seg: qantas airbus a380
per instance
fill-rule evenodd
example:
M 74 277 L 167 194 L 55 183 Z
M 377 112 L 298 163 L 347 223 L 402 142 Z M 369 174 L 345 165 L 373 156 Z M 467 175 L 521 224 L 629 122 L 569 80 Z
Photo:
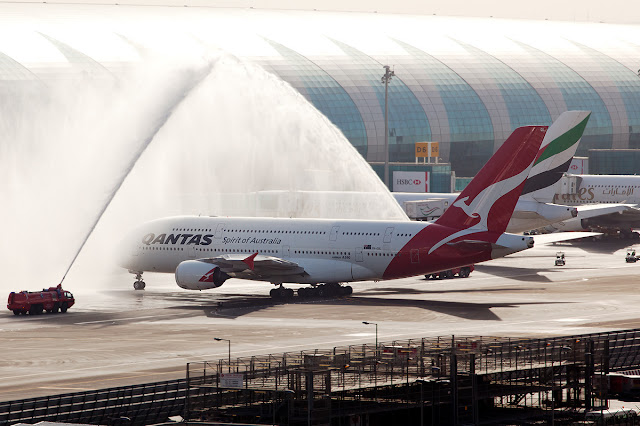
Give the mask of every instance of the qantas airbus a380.
M 311 284 L 313 288 L 298 289 L 298 296 L 351 294 L 351 286 L 343 287 L 338 283 L 369 280 L 385 280 L 426 274 L 485 261 L 533 247 L 533 237 L 504 233 L 545 134 L 547 126 L 529 126 L 516 129 L 445 213 L 435 222 L 335 220 L 328 219 L 246 218 L 184 216 L 163 218 L 146 223 L 131 233 L 122 244 L 120 265 L 136 275 L 135 289 L 145 288 L 140 276 L 144 271 L 174 273 L 177 284 L 184 289 L 201 290 L 220 287 L 229 277 L 263 281 L 279 285 L 270 292 L 274 298 L 293 296 L 293 290 L 284 288 L 283 283 Z

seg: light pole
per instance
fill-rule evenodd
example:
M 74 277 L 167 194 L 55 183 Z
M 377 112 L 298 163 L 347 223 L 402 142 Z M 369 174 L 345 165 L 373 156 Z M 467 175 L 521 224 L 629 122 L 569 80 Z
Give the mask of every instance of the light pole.
M 376 323 L 364 321 L 362 323 L 366 325 L 375 325 L 376 331 L 376 333 L 375 338 L 376 336 L 375 345 L 375 352 L 373 368 L 374 366 L 374 383 L 376 399 L 377 402 L 377 375 L 378 353 L 378 324 Z
M 227 341 L 228 343 L 228 367 L 230 372 L 231 370 L 231 341 L 228 339 L 214 337 L 214 340 L 217 341 Z
M 389 183 L 389 143 L 388 120 L 388 85 L 392 78 L 395 74 L 393 70 L 390 70 L 390 66 L 386 65 L 382 67 L 385 69 L 385 74 L 382 76 L 381 81 L 385 86 L 385 108 L 384 117 L 385 121 L 384 150 L 385 159 L 384 162 L 384 182 L 388 189 L 391 190 Z
M 375 335 L 375 344 L 376 352 L 377 354 L 378 346 L 378 324 L 376 323 L 364 321 L 362 323 L 366 325 L 375 325 L 376 330 Z

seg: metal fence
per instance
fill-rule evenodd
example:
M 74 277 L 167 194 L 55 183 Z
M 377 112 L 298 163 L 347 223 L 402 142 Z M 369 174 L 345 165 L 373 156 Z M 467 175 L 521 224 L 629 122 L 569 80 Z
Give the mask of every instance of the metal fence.
M 188 373 L 187 414 L 192 419 L 220 418 L 225 411 L 239 417 L 246 413 L 265 422 L 270 415 L 275 419 L 278 405 L 288 405 L 286 424 L 304 423 L 301 414 L 313 412 L 317 421 L 324 419 L 323 406 L 330 405 L 333 416 L 352 415 L 369 410 L 380 410 L 380 405 L 385 403 L 411 409 L 424 406 L 425 401 L 434 411 L 436 405 L 448 404 L 446 421 L 455 424 L 468 422 L 477 423 L 480 403 L 494 407 L 544 410 L 553 412 L 558 409 L 587 411 L 604 407 L 608 404 L 605 377 L 611 371 L 626 370 L 640 366 L 640 330 L 628 330 L 616 332 L 538 339 L 479 337 L 422 338 L 380 343 L 376 345 L 353 345 L 323 350 L 293 352 L 189 364 Z M 440 415 L 438 421 L 445 421 Z
M 608 399 L 602 380 L 606 373 L 640 368 L 640 329 L 613 332 L 539 339 L 481 337 L 457 337 L 412 339 L 388 342 L 292 352 L 188 364 L 186 379 L 27 399 L 0 403 L 0 426 L 21 422 L 53 421 L 96 424 L 127 424 L 140 425 L 164 422 L 169 416 L 183 415 L 191 419 L 213 419 L 225 412 L 244 421 L 291 424 L 307 422 L 309 416 L 326 421 L 340 417 L 427 408 L 435 422 L 448 423 L 466 422 L 475 423 L 482 410 L 477 407 L 491 400 L 491 407 L 533 408 L 552 411 L 560 408 L 568 410 L 602 407 Z
M 186 391 L 186 379 L 168 381 L 82 392 L 4 402 L 0 402 L 0 425 L 21 422 L 56 421 L 60 422 L 111 425 L 111 424 L 144 425 L 163 422 L 169 417 L 183 414 Z

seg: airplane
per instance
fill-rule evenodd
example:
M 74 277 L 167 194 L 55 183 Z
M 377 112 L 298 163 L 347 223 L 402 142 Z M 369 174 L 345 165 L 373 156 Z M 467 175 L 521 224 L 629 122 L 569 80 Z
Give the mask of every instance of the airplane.
M 421 275 L 482 262 L 531 248 L 534 243 L 533 237 L 504 233 L 507 225 L 547 130 L 547 126 L 525 126 L 515 130 L 441 217 L 433 223 L 408 221 L 213 217 L 183 216 L 163 218 L 145 223 L 128 235 L 121 243 L 119 265 L 136 275 L 135 289 L 143 289 L 142 272 L 174 273 L 178 287 L 191 290 L 202 290 L 220 287 L 229 277 L 263 281 L 278 285 L 270 293 L 273 298 L 291 298 L 294 290 L 282 287 L 284 283 L 312 284 L 298 290 L 298 297 L 348 295 L 354 290 L 339 283 L 369 280 L 384 280 Z
M 579 213 L 578 218 L 549 225 L 543 229 L 548 232 L 594 230 L 609 233 L 613 231 L 619 232 L 623 238 L 640 239 L 640 234 L 633 230 L 640 228 L 640 176 L 632 175 L 574 175 L 565 173 L 561 180 L 556 185 L 555 201 L 572 206 L 577 206 Z
M 556 184 L 568 170 L 590 116 L 590 111 L 566 111 L 559 116 L 549 128 L 540 148 L 535 164 L 531 170 L 506 230 L 512 233 L 519 233 L 539 228 L 551 224 L 574 218 L 578 215 L 579 208 L 566 206 L 560 199 L 556 205 Z M 434 200 L 434 206 L 450 205 L 459 194 L 435 193 L 413 193 L 393 192 L 392 194 L 398 203 L 403 206 L 405 202 Z M 443 208 L 439 208 L 436 212 L 441 212 Z M 435 200 L 443 200 L 436 203 Z M 438 217 L 429 215 L 433 218 Z

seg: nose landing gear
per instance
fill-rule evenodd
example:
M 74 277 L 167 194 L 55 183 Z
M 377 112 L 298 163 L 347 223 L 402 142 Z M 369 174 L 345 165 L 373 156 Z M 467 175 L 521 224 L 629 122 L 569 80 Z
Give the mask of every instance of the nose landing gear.
M 133 285 L 134 289 L 137 290 L 144 290 L 146 286 L 146 284 L 142 279 L 142 273 L 140 272 L 134 272 L 136 275 L 136 280 Z

